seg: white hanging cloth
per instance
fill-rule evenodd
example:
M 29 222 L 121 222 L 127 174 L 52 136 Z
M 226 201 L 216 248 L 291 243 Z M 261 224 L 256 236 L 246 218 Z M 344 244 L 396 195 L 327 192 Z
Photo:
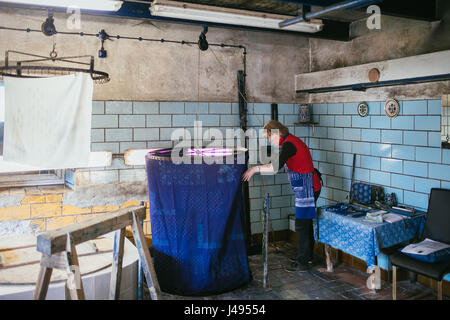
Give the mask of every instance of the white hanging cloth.
M 31 79 L 4 77 L 5 95 L 4 153 L 3 151 L 4 160 L 38 167 L 58 169 L 84 167 L 88 165 L 89 161 L 91 138 L 91 124 L 93 81 L 88 73 L 79 73 L 71 75 L 46 78 Z

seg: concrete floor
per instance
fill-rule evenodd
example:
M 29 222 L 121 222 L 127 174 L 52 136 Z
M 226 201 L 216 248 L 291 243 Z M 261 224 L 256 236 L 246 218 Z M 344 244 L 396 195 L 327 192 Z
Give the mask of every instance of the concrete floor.
M 296 249 L 290 242 L 277 242 L 270 245 L 269 250 L 269 269 L 268 288 L 262 288 L 263 263 L 261 255 L 253 255 L 249 257 L 249 261 L 253 276 L 253 281 L 243 287 L 227 293 L 202 297 L 191 297 L 170 295 L 163 293 L 162 298 L 170 300 L 290 300 L 392 300 L 392 284 L 382 281 L 380 290 L 374 291 L 367 288 L 366 281 L 369 275 L 342 263 L 336 267 L 333 273 L 324 272 L 325 262 L 320 256 L 315 259 L 312 270 L 305 272 L 285 272 L 284 266 L 289 264 L 289 258 L 295 255 Z M 409 280 L 397 282 L 397 299 L 406 300 L 436 300 L 436 291 L 417 282 L 412 284 Z M 450 297 L 444 297 L 446 301 Z

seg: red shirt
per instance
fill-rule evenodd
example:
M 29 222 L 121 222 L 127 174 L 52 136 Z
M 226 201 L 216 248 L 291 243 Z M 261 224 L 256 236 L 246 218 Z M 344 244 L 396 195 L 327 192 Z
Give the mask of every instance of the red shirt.
M 280 137 L 279 145 L 282 146 L 283 143 L 289 142 L 293 144 L 297 150 L 295 154 L 286 161 L 286 164 L 289 170 L 299 173 L 309 173 L 313 172 L 313 178 L 314 192 L 321 190 L 321 183 L 319 177 L 315 171 L 310 151 L 306 144 L 299 138 L 289 133 L 286 137 Z

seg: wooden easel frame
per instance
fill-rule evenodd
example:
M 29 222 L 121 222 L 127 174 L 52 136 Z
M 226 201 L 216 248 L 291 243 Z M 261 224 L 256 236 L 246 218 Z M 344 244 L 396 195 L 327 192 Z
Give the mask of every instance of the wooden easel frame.
M 140 222 L 146 218 L 146 206 L 134 206 L 107 213 L 79 223 L 41 234 L 37 239 L 37 251 L 42 253 L 40 272 L 38 278 L 33 298 L 35 300 L 44 300 L 47 294 L 53 268 L 66 270 L 68 274 L 68 280 L 65 286 L 65 299 L 70 300 L 84 300 L 85 296 L 80 273 L 78 257 L 76 250 L 76 245 L 96 238 L 115 230 L 113 257 L 109 296 L 110 300 L 118 300 L 120 295 L 120 288 L 125 235 L 125 229 L 128 225 L 132 226 L 133 235 L 152 300 L 159 300 L 161 292 L 150 254 Z

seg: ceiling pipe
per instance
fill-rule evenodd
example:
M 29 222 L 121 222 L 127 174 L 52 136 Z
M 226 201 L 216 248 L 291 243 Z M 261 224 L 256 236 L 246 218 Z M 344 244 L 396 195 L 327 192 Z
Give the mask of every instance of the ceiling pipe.
M 280 28 L 286 27 L 291 25 L 297 23 L 314 18 L 317 18 L 326 14 L 334 12 L 340 10 L 344 10 L 360 8 L 366 6 L 377 3 L 382 2 L 382 0 L 352 0 L 335 4 L 318 11 L 314 12 L 310 12 L 298 17 L 286 20 L 279 23 Z

